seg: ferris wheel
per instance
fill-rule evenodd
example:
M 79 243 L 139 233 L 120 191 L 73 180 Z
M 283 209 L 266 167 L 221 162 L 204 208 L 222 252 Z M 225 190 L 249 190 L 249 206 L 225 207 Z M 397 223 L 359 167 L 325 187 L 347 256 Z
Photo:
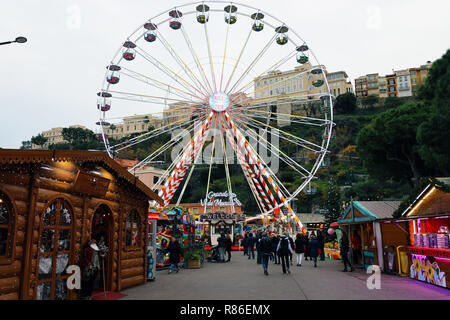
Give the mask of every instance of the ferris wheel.
M 302 230 L 302 225 L 292 210 L 290 203 L 312 180 L 327 154 L 333 127 L 333 97 L 330 93 L 325 68 L 319 63 L 307 43 L 289 26 L 269 13 L 247 5 L 223 1 L 203 1 L 180 5 L 153 16 L 142 24 L 122 42 L 118 50 L 107 66 L 102 88 L 97 94 L 97 107 L 99 111 L 99 128 L 108 154 L 113 157 L 125 149 L 134 147 L 160 135 L 170 133 L 172 137 L 137 164 L 135 169 L 151 163 L 160 155 L 185 139 L 188 141 L 173 158 L 170 164 L 154 187 L 166 205 L 182 202 L 184 191 L 201 158 L 209 165 L 206 193 L 210 191 L 212 163 L 219 158 L 223 161 L 230 200 L 232 196 L 232 186 L 229 165 L 234 161 L 239 165 L 262 215 L 293 218 Z M 115 123 L 132 114 L 146 114 L 147 122 L 157 123 L 150 130 L 117 140 L 114 130 Z M 270 163 L 271 159 L 285 169 L 282 175 Z

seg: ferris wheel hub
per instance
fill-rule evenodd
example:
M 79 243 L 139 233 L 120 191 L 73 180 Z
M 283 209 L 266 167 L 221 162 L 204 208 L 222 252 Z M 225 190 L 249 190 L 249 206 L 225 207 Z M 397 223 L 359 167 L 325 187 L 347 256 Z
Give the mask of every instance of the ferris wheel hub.
M 209 99 L 209 104 L 212 110 L 216 111 L 217 112 L 221 112 L 225 111 L 228 107 L 230 101 L 228 95 L 223 92 L 215 92 Z

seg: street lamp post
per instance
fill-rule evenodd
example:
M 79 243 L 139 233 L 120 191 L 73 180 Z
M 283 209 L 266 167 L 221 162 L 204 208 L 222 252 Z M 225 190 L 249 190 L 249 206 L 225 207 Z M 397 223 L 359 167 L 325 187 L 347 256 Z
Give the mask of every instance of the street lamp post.
M 17 37 L 14 41 L 0 42 L 0 45 L 4 45 L 14 43 L 23 43 L 27 42 L 27 38 L 23 37 Z

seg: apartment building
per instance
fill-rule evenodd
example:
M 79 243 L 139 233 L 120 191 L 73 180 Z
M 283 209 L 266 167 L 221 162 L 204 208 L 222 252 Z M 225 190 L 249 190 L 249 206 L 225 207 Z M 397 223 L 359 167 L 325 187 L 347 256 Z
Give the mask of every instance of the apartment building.
M 431 65 L 431 61 L 426 61 L 428 62 L 424 65 L 419 66 L 421 67 L 409 68 L 412 95 L 415 96 L 417 95 L 417 88 L 424 83 L 425 79 L 428 75 L 428 72 Z
M 353 87 L 351 83 L 348 79 L 348 74 L 344 71 L 336 71 L 338 72 L 333 72 L 327 73 L 327 79 L 330 90 L 330 93 L 335 97 L 348 92 L 353 92 Z
M 47 138 L 47 141 L 42 147 L 34 144 L 31 145 L 31 149 L 48 149 L 50 145 L 55 144 L 68 142 L 66 141 L 65 141 L 63 137 L 62 132 L 64 128 L 62 127 L 57 127 L 46 131 L 41 132 L 42 135 L 46 138 Z M 73 126 L 69 126 L 69 128 L 76 128 L 89 129 L 84 126 L 78 125 L 71 125 Z
M 401 70 L 395 71 L 395 74 L 397 82 L 397 96 L 400 97 L 407 97 L 412 96 L 411 85 L 410 74 L 408 69 L 404 69 L 406 70 Z
M 140 115 L 135 115 L 123 118 L 123 123 L 113 124 L 107 128 L 105 128 L 105 133 L 111 138 L 116 139 L 120 139 L 129 136 L 133 134 L 138 134 L 146 132 L 152 127 L 156 128 L 160 127 L 162 123 L 162 119 L 157 117 L 152 114 L 144 114 Z
M 355 78 L 355 95 L 358 97 L 364 97 L 370 95 L 374 95 L 380 97 L 396 96 L 403 97 L 413 96 L 417 95 L 417 87 L 423 84 L 432 63 L 428 60 L 427 63 L 418 67 L 395 71 L 394 69 L 392 74 L 381 76 L 377 73 L 369 74 Z

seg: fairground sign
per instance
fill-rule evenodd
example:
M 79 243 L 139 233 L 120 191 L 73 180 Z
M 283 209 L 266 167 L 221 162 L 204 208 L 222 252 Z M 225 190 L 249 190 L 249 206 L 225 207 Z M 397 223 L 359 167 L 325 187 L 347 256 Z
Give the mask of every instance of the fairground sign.
M 222 213 L 210 213 L 208 214 L 204 214 L 200 215 L 200 219 L 205 220 L 224 220 L 228 219 L 245 220 L 246 218 L 245 214 Z
M 200 200 L 201 205 L 204 206 L 218 206 L 222 207 L 229 206 L 242 206 L 242 203 L 238 200 L 236 195 L 235 193 L 231 193 L 231 197 L 230 197 L 228 192 L 224 192 L 218 193 L 213 192 L 209 192 L 207 195 L 206 199 L 202 200 Z M 219 198 L 223 198 L 227 201 L 225 201 Z

